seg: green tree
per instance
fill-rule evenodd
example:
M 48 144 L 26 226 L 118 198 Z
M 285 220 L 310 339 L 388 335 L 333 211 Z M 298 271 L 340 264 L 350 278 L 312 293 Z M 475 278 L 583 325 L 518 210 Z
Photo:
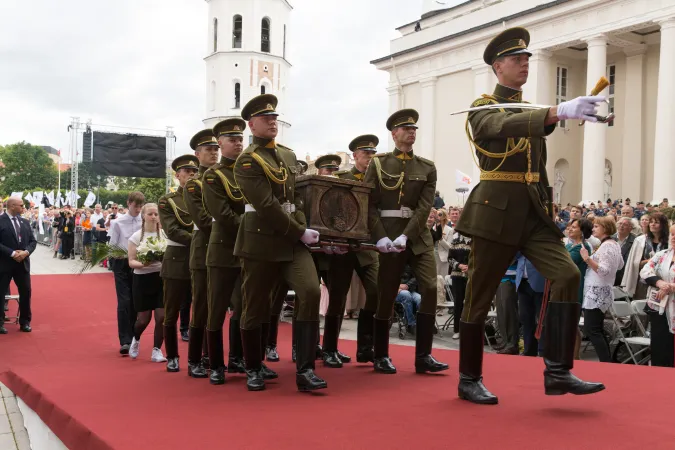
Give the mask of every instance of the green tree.
M 5 147 L 0 150 L 0 158 L 5 166 L 0 168 L 0 191 L 5 195 L 15 191 L 28 191 L 37 186 L 55 187 L 57 183 L 57 167 L 43 148 L 22 141 Z
M 142 192 L 145 196 L 147 202 L 156 203 L 161 196 L 165 194 L 165 179 L 149 178 L 141 178 L 137 186 L 129 190 L 134 190 Z

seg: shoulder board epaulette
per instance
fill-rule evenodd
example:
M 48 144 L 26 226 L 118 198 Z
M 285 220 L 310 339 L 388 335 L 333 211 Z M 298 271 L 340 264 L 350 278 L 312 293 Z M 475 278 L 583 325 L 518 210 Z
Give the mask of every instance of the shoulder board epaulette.
M 334 172 L 333 175 L 337 176 L 344 175 L 350 173 L 350 171 L 348 170 L 341 170 Z
M 495 104 L 499 103 L 495 98 L 486 94 L 482 94 L 484 95 L 480 98 L 474 101 L 471 106 L 474 107 L 486 105 L 491 104 Z
M 254 144 L 249 145 L 245 150 L 243 150 L 242 154 L 248 154 L 252 153 L 257 149 L 259 148 L 259 145 L 254 143 Z
M 387 152 L 385 153 L 378 153 L 373 156 L 379 158 L 390 155 L 391 153 L 392 152 Z
M 295 152 L 292 149 L 286 146 L 280 144 L 276 144 L 277 147 L 293 152 Z
M 432 161 L 423 157 L 417 156 L 418 160 L 422 162 L 435 167 L 435 163 Z

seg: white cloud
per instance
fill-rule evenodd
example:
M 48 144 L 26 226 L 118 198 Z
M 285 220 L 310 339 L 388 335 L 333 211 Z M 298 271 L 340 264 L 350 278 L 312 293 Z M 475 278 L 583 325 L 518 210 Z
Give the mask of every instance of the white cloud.
M 96 2 L 89 0 L 4 0 L 0 7 L 0 145 L 23 140 L 40 145 L 49 145 L 67 152 L 69 136 L 66 130 L 72 115 L 84 120 L 91 118 L 94 123 L 160 129 L 172 124 L 178 137 L 176 153 L 186 152 L 191 135 L 201 128 L 205 102 L 204 67 L 204 41 L 207 31 L 207 3 L 199 0 L 117 0 L 113 2 Z M 388 136 L 384 124 L 388 112 L 387 75 L 376 70 L 368 61 L 389 54 L 389 40 L 398 34 L 393 29 L 420 16 L 421 0 L 376 0 L 360 1 L 292 0 L 291 45 L 288 58 L 292 64 L 288 114 L 294 120 L 290 145 L 302 156 L 308 152 L 315 155 L 345 149 L 352 138 L 361 133 L 375 133 L 383 140 Z

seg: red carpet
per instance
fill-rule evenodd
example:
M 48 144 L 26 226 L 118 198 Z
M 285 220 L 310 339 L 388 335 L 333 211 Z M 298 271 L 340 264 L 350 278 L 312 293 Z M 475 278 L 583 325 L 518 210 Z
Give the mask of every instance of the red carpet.
M 15 324 L 8 327 L 10 334 L 0 337 L 0 379 L 33 408 L 70 449 L 137 449 L 256 448 L 405 449 L 490 448 L 509 449 L 672 449 L 675 432 L 672 421 L 675 403 L 674 370 L 580 362 L 575 372 L 581 377 L 606 382 L 607 391 L 586 397 L 547 397 L 543 395 L 541 359 L 486 354 L 485 373 L 488 386 L 501 398 L 497 407 L 480 407 L 456 399 L 458 352 L 435 350 L 436 357 L 451 364 L 451 371 L 444 375 L 419 376 L 413 373 L 413 347 L 392 346 L 391 355 L 400 372 L 396 375 L 376 375 L 368 365 L 349 364 L 342 370 L 330 370 L 318 365 L 318 373 L 328 381 L 329 388 L 320 394 L 299 394 L 294 385 L 294 365 L 290 361 L 290 326 L 283 324 L 280 331 L 281 362 L 269 365 L 281 374 L 264 392 L 247 393 L 243 375 L 229 376 L 226 386 L 210 386 L 207 380 L 189 379 L 185 373 L 187 345 L 181 343 L 182 371 L 177 374 L 166 373 L 163 364 L 150 363 L 151 327 L 144 336 L 138 361 L 118 356 L 114 287 L 110 274 L 75 276 L 33 276 L 33 334 L 19 333 Z M 355 342 L 343 341 L 340 349 L 354 356 Z

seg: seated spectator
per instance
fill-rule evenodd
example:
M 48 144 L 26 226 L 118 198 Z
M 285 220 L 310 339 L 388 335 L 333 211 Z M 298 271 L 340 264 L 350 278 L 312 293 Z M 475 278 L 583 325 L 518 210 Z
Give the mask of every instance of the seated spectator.
M 395 302 L 401 304 L 404 310 L 407 323 L 407 331 L 411 334 L 415 334 L 416 328 L 416 313 L 420 306 L 421 302 L 421 295 L 417 292 L 418 284 L 413 271 L 409 265 L 406 265 L 401 278 L 401 282 Z
M 666 303 L 661 307 L 649 301 L 645 309 L 650 321 L 650 331 L 651 362 L 652 366 L 669 367 L 675 367 L 675 341 L 673 335 L 675 328 L 675 305 L 672 301 L 675 297 L 675 264 L 673 266 L 675 250 L 675 225 L 670 228 L 669 240 L 671 248 L 658 251 L 645 265 L 640 273 L 641 278 L 653 289 L 658 289 L 654 301 L 659 303 L 666 299 Z
M 591 256 L 585 247 L 580 250 L 581 256 L 588 265 L 584 282 L 584 297 L 583 302 L 584 326 L 586 334 L 591 341 L 601 362 L 611 362 L 611 358 L 608 344 L 605 338 L 603 325 L 606 312 L 612 304 L 614 298 L 612 288 L 616 273 L 624 265 L 619 244 L 610 237 L 616 233 L 616 225 L 613 219 L 606 217 L 596 218 L 593 227 L 593 233 L 601 242 L 599 249 Z

